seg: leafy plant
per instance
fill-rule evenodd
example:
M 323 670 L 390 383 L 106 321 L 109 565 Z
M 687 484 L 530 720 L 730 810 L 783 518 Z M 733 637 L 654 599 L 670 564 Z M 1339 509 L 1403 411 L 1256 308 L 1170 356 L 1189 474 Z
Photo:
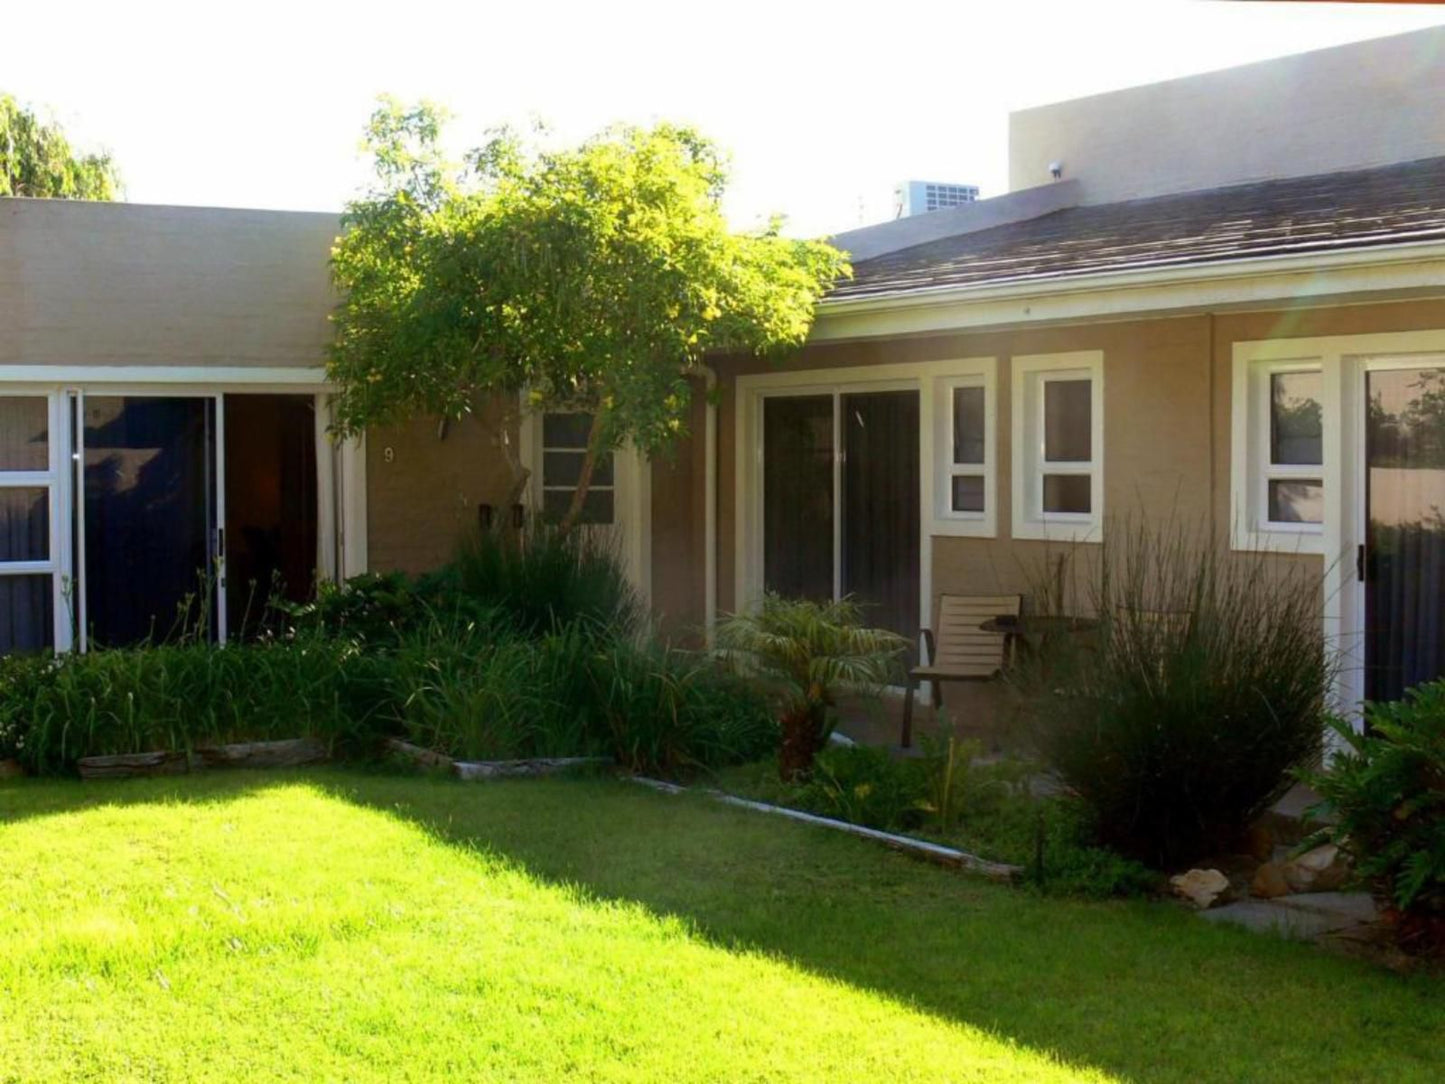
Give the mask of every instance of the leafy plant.
M 1311 813 L 1333 819 L 1316 837 L 1330 839 L 1352 856 L 1357 871 L 1400 917 L 1404 941 L 1432 947 L 1445 946 L 1445 681 L 1435 681 L 1407 690 L 1404 700 L 1366 705 L 1363 732 L 1338 719 L 1331 722 L 1341 746 L 1325 770 L 1305 775 L 1324 801 Z
M 781 730 L 780 771 L 785 780 L 805 777 L 834 726 L 837 695 L 847 690 L 876 695 L 880 687 L 901 674 L 907 640 L 891 631 L 863 626 L 860 608 L 850 599 L 827 602 L 785 599 L 769 592 L 756 612 L 732 615 L 719 624 L 716 640 L 725 657 L 765 684 L 779 703 Z
M 409 108 L 384 99 L 370 118 L 367 136 L 377 180 L 368 197 L 349 203 L 333 256 L 333 277 L 341 298 L 328 373 L 339 386 L 338 427 L 346 433 L 420 412 L 453 416 L 471 413 L 477 399 L 498 396 L 506 403 L 501 431 L 511 428 L 524 389 L 527 409 L 584 411 L 594 418 L 573 501 L 561 524 L 564 534 L 577 522 L 598 455 L 629 442 L 648 455 L 667 447 L 684 429 L 698 367 L 708 351 L 731 350 L 763 355 L 803 344 L 818 300 L 849 267 L 843 254 L 824 242 L 785 239 L 777 221 L 761 232 L 733 233 L 722 210 L 728 170 L 722 152 L 693 130 L 671 125 L 613 128 L 572 149 L 540 151 L 503 130 L 456 165 L 440 152 L 444 114 L 426 103 Z M 512 440 L 498 439 L 514 478 L 513 503 L 528 476 Z
M 920 760 L 895 758 L 885 749 L 859 745 L 828 747 L 817 756 L 811 775 L 792 798 L 795 803 L 812 812 L 887 831 L 905 831 L 919 828 L 927 818 L 925 800 L 929 787 L 927 766 Z
M 1289 787 L 1292 770 L 1316 760 L 1322 747 L 1324 698 L 1334 673 L 1334 660 L 1324 642 L 1319 612 L 1320 576 L 1304 566 L 1262 554 L 1231 553 L 1221 541 L 1168 524 L 1161 526 L 1114 524 L 1105 536 L 1096 571 L 1078 592 L 1099 625 L 1092 634 L 1056 636 L 1030 664 L 1016 668 L 1013 677 L 1042 756 L 1089 807 L 1103 841 L 1127 855 L 1168 868 L 1232 846 L 1240 833 Z M 1036 596 L 1044 613 L 1065 613 L 1055 579 Z

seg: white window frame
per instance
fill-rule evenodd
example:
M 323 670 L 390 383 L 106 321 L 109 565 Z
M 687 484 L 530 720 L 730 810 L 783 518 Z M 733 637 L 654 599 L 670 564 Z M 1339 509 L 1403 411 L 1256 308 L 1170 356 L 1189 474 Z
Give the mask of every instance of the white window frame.
M 1012 440 L 1012 532 L 1014 538 L 1074 542 L 1101 541 L 1104 509 L 1104 368 L 1102 351 L 1078 351 L 1064 353 L 1014 356 L 1011 360 Z M 1091 395 L 1091 458 L 1087 461 L 1046 461 L 1044 440 L 1045 390 L 1048 383 L 1089 380 Z M 1042 506 L 1044 475 L 1077 475 L 1090 477 L 1090 513 L 1045 512 Z
M 929 525 L 934 535 L 995 537 L 997 520 L 997 431 L 996 358 L 975 358 L 950 363 L 948 375 L 935 377 L 932 401 L 937 459 L 932 521 Z M 979 464 L 956 464 L 953 460 L 955 418 L 953 407 L 954 390 L 959 388 L 981 388 L 984 396 L 984 459 Z M 962 477 L 982 477 L 984 494 L 983 512 L 957 511 L 952 506 L 952 479 Z M 929 404 L 925 402 L 919 405 L 926 409 Z
M 559 416 L 588 413 L 584 411 L 549 411 L 541 412 L 538 428 L 542 443 L 537 472 L 542 495 L 541 506 L 545 508 L 545 494 L 559 492 L 571 495 L 577 490 L 577 485 L 548 485 L 546 478 L 545 464 L 547 453 L 560 453 L 586 456 L 586 447 L 549 446 L 545 444 L 545 415 Z M 588 526 L 614 526 L 619 520 L 617 481 L 617 451 L 608 451 L 603 453 L 608 459 L 612 468 L 612 482 L 604 484 L 593 481 L 588 484 L 588 494 L 606 492 L 613 495 L 611 518 L 601 522 L 581 521 Z
M 1231 531 L 1234 549 L 1323 554 L 1331 504 L 1338 500 L 1338 459 L 1340 412 L 1338 357 L 1327 358 L 1304 340 L 1285 340 L 1262 343 L 1235 343 L 1231 415 Z M 1271 450 L 1272 377 L 1279 373 L 1321 373 L 1322 451 L 1320 464 L 1273 464 Z M 1323 488 L 1324 506 L 1320 523 L 1296 523 L 1270 520 L 1268 501 L 1270 480 L 1304 480 L 1319 479 Z
M 1324 419 L 1324 376 L 1322 364 L 1319 360 L 1311 362 L 1268 362 L 1255 364 L 1250 370 L 1251 426 L 1257 427 L 1251 452 L 1258 467 L 1253 473 L 1258 490 L 1252 495 L 1255 529 L 1279 535 L 1323 535 L 1323 507 L 1319 523 L 1275 521 L 1269 515 L 1269 486 L 1272 481 L 1303 481 L 1318 480 L 1323 491 L 1325 466 L 1323 431 Z M 1272 458 L 1273 376 L 1289 374 L 1319 374 L 1321 379 L 1321 458 L 1318 464 L 1275 464 Z
M 0 398 L 33 398 L 45 401 L 47 410 L 47 468 L 39 471 L 0 470 L 0 489 L 45 489 L 47 497 L 48 545 L 45 559 L 0 562 L 0 576 L 50 576 L 52 596 L 52 648 L 57 652 L 69 650 L 73 642 L 74 620 L 71 611 L 71 536 L 67 513 L 71 491 L 70 450 L 68 444 L 70 429 L 66 415 L 68 401 L 65 395 L 53 392 L 0 386 Z
M 652 579 L 651 528 L 651 462 L 629 443 L 613 450 L 613 482 L 610 487 L 613 493 L 613 518 L 611 523 L 590 525 L 587 529 L 613 532 L 629 579 L 647 605 L 651 604 Z M 534 515 L 542 512 L 544 476 L 543 413 L 564 413 L 523 408 L 518 425 L 518 446 L 529 473 L 521 500 Z M 554 487 L 572 492 L 576 487 Z M 511 509 L 503 509 L 501 513 L 509 515 Z

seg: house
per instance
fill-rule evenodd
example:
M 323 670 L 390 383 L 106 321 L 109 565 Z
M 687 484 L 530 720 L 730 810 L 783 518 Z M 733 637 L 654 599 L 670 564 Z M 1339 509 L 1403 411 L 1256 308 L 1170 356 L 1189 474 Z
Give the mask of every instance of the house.
M 1326 630 L 1354 655 L 1341 696 L 1388 695 L 1445 669 L 1444 551 L 1431 528 L 1445 501 L 1445 416 L 1432 389 L 1445 386 L 1445 112 L 1445 31 L 1437 28 L 1023 111 L 1011 117 L 1010 193 L 839 235 L 857 273 L 822 303 L 810 342 L 787 366 L 721 356 L 709 368 L 716 397 L 696 396 L 690 433 L 664 462 L 619 452 L 601 469 L 589 517 L 615 526 L 630 573 L 667 626 L 697 630 L 770 588 L 792 594 L 858 594 L 882 622 L 910 635 L 929 622 L 939 592 L 1027 591 L 1030 569 L 1049 548 L 1096 545 L 1114 513 L 1177 514 L 1228 529 L 1234 544 L 1321 569 Z M 424 417 L 337 447 L 327 440 L 328 256 L 335 216 L 0 200 L 0 650 L 125 641 L 195 587 L 193 569 L 210 563 L 226 577 L 213 619 L 218 636 L 234 635 L 254 603 L 253 582 L 275 576 L 300 591 L 311 567 L 326 575 L 432 567 L 509 489 L 495 411 L 448 426 Z M 534 466 L 529 501 L 544 508 L 566 500 L 568 459 L 581 454 L 575 417 L 528 417 L 514 434 Z

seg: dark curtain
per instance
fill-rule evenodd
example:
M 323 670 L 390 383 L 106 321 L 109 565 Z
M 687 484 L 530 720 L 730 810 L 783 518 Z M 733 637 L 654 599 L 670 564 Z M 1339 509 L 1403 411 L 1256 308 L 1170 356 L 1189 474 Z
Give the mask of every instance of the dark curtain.
M 763 514 L 764 583 L 767 589 L 788 597 L 827 600 L 833 598 L 833 397 L 827 396 L 771 397 L 764 399 Z
M 1409 687 L 1445 674 L 1445 399 L 1441 395 L 1441 373 L 1437 369 L 1369 373 L 1369 403 L 1366 431 L 1368 520 L 1366 549 L 1366 697 L 1371 700 L 1398 700 Z
M 203 399 L 86 396 L 85 405 L 85 447 L 84 478 L 87 621 L 93 643 L 109 646 L 133 644 L 148 638 L 163 640 L 182 631 L 182 603 L 193 603 L 187 617 L 193 629 L 209 571 L 209 560 L 213 507 L 213 458 L 210 419 L 211 401 Z
M 52 582 L 50 574 L 30 575 L 0 576 L 0 655 L 18 652 L 36 652 L 52 646 L 53 618 Z
M 843 470 L 842 588 L 863 606 L 867 622 L 899 632 L 915 644 L 918 636 L 920 605 L 919 563 L 920 525 L 919 398 L 916 391 L 891 391 L 842 395 L 841 405 L 845 452 Z

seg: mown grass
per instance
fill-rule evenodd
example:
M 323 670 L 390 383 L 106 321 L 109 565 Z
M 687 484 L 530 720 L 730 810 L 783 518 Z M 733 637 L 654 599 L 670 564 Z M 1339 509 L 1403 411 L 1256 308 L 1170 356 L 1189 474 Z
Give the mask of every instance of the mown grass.
M 697 800 L 670 798 L 607 779 L 478 785 L 337 771 L 306 775 L 263 773 L 103 786 L 55 781 L 0 784 L 0 1080 L 972 1080 L 1435 1080 L 1445 1069 L 1439 1038 L 1445 991 L 1436 979 L 1395 977 L 1301 947 L 1216 928 L 1164 905 L 1083 903 L 1041 899 L 925 867 L 858 841 Z

